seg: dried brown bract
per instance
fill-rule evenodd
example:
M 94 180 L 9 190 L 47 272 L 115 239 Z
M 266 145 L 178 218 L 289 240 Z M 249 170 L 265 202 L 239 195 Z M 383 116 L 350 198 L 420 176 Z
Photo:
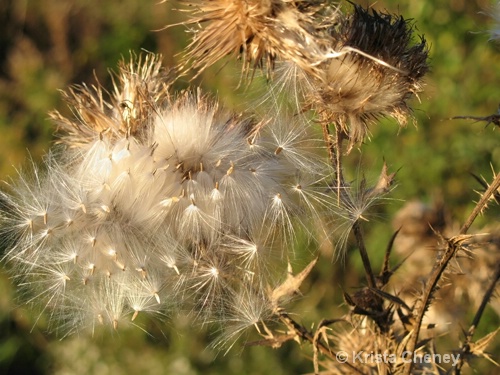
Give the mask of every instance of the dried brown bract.
M 100 84 L 90 86 L 84 85 L 76 85 L 67 92 L 63 92 L 63 97 L 74 113 L 76 120 L 67 118 L 57 111 L 53 111 L 50 116 L 57 125 L 60 136 L 60 142 L 72 147 L 80 147 L 88 144 L 104 134 L 117 138 L 130 135 L 139 135 L 148 125 L 144 120 L 155 108 L 156 103 L 167 97 L 171 81 L 168 77 L 168 73 L 162 68 L 160 55 L 146 54 L 136 57 L 132 54 L 131 62 L 127 63 L 120 61 L 119 71 L 114 77 L 114 93 L 107 95 Z M 111 98 L 106 101 L 105 96 Z
M 273 70 L 275 60 L 280 59 L 291 61 L 307 71 L 314 69 L 314 64 L 322 60 L 325 42 L 318 31 L 323 28 L 323 19 L 335 19 L 338 9 L 334 6 L 326 5 L 324 0 L 289 1 L 285 0 L 203 0 L 195 1 L 185 0 L 186 4 L 196 6 L 198 10 L 184 25 L 203 24 L 207 25 L 194 31 L 194 36 L 184 59 L 183 72 L 192 69 L 197 70 L 198 74 L 227 55 L 239 55 L 243 61 L 243 73 L 256 68 L 265 68 L 268 74 Z M 321 17 L 317 16 L 321 11 Z
M 387 116 L 395 118 L 402 126 L 406 124 L 410 110 L 406 101 L 422 90 L 422 79 L 428 68 L 427 62 L 428 50 L 424 39 L 420 37 L 420 42 L 413 45 L 413 29 L 411 23 L 399 16 L 366 10 L 359 6 L 355 6 L 353 14 L 344 18 L 338 25 L 332 25 L 329 30 L 332 46 L 330 55 L 319 67 L 322 73 L 319 78 L 304 73 L 304 78 L 310 81 L 308 87 L 313 88 L 307 98 L 307 107 L 316 110 L 321 116 L 322 121 L 336 124 L 346 133 L 352 145 L 363 140 L 368 131 L 368 124 L 380 117 Z

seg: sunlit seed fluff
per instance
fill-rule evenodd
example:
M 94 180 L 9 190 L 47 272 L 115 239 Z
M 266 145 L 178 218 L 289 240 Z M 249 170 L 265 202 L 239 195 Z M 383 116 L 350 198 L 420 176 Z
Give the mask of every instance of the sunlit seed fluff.
M 52 329 L 70 332 L 103 325 L 116 329 L 139 321 L 144 312 L 161 316 L 177 308 L 189 308 L 205 322 L 227 316 L 234 310 L 234 296 L 245 290 L 267 290 L 285 269 L 297 225 L 302 225 L 300 216 L 308 217 L 324 203 L 322 194 L 315 195 L 311 186 L 308 200 L 290 188 L 299 176 L 307 175 L 320 186 L 325 179 L 324 165 L 310 147 L 310 123 L 297 121 L 288 129 L 289 120 L 280 118 L 260 119 L 223 110 L 216 101 L 198 92 L 169 93 L 158 57 L 147 55 L 121 67 L 111 98 L 105 98 L 103 88 L 82 86 L 68 97 L 75 118 L 54 117 L 61 131 L 61 144 L 45 160 L 44 166 L 21 172 L 8 193 L 2 193 L 2 234 L 7 240 L 6 258 L 16 281 L 24 287 L 26 297 L 50 313 Z
M 267 328 L 261 328 L 272 316 L 272 305 L 265 294 L 260 291 L 242 289 L 236 294 L 229 296 L 231 302 L 231 307 L 224 319 L 216 321 L 222 325 L 220 334 L 211 346 L 229 351 L 236 342 L 238 338 L 246 333 L 250 327 L 261 333 Z

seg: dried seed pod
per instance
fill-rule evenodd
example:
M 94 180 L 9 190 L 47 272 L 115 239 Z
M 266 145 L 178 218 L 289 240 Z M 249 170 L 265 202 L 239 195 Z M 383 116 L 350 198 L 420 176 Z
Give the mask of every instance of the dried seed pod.
M 196 31 L 185 58 L 182 70 L 195 69 L 200 73 L 205 69 L 227 55 L 240 55 L 243 61 L 243 71 L 247 72 L 257 67 L 264 67 L 268 74 L 273 70 L 275 60 L 280 59 L 293 62 L 307 71 L 314 71 L 314 65 L 323 59 L 325 42 L 321 36 L 322 24 L 318 12 L 324 17 L 331 19 L 336 17 L 337 9 L 321 0 L 310 0 L 298 2 L 292 2 L 284 0 L 218 0 L 214 1 L 202 0 L 192 3 L 186 0 L 188 4 L 198 7 L 200 14 L 183 23 L 187 25 L 209 23 L 204 27 Z M 328 16 L 324 15 L 326 9 Z M 190 68 L 186 67 L 190 62 Z
M 387 116 L 395 118 L 401 126 L 405 125 L 410 111 L 407 102 L 413 95 L 421 91 L 423 77 L 428 69 L 427 61 L 428 51 L 425 41 L 422 37 L 419 43 L 412 45 L 413 33 L 412 25 L 402 17 L 366 10 L 359 6 L 355 6 L 353 14 L 345 18 L 338 24 L 332 25 L 329 29 L 332 53 L 318 66 L 319 76 L 312 75 L 306 72 L 300 72 L 299 79 L 307 81 L 308 92 L 305 92 L 306 107 L 314 110 L 319 114 L 322 121 L 335 124 L 346 133 L 351 146 L 362 141 L 367 136 L 369 123 L 380 117 Z

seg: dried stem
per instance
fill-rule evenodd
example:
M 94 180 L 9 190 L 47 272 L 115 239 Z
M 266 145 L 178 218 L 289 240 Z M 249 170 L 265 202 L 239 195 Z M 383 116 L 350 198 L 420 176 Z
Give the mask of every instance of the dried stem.
M 313 356 L 314 374 L 319 374 L 318 345 L 320 338 L 325 332 L 325 330 L 328 326 L 337 322 L 345 322 L 345 319 L 323 319 L 318 325 L 314 334 L 313 351 Z M 327 339 L 324 340 L 327 341 Z
M 468 218 L 460 230 L 460 234 L 466 234 L 472 224 L 476 218 L 485 208 L 489 200 L 493 194 L 495 194 L 500 187 L 500 174 L 497 175 L 491 184 L 481 197 L 481 198 Z
M 290 329 L 301 339 L 310 343 L 316 347 L 320 352 L 331 360 L 346 366 L 350 368 L 353 372 L 357 374 L 364 375 L 364 373 L 352 364 L 348 362 L 338 361 L 337 354 L 320 341 L 316 339 L 314 335 L 310 332 L 303 326 L 292 319 L 286 312 L 283 311 L 279 313 L 280 320 Z
M 456 242 L 451 239 L 447 241 L 447 247 L 445 252 L 434 268 L 428 280 L 422 297 L 422 301 L 419 309 L 417 309 L 417 317 L 416 317 L 412 336 L 407 347 L 407 351 L 413 353 L 415 350 L 419 336 L 419 333 L 421 329 L 423 318 L 430 304 L 433 293 L 436 291 L 437 285 L 450 260 L 454 257 L 459 247 Z M 404 374 L 410 375 L 414 361 L 410 361 L 405 364 Z
M 333 150 L 335 153 L 335 160 L 330 155 L 330 160 L 332 160 L 332 164 L 336 172 L 336 182 L 339 200 L 341 198 L 347 200 L 349 205 L 351 205 L 351 197 L 347 194 L 345 190 L 347 187 L 342 170 L 342 142 L 344 139 L 345 134 L 340 125 L 336 125 L 335 128 L 335 146 Z M 369 287 L 374 288 L 376 287 L 375 278 L 367 251 L 366 250 L 365 241 L 359 220 L 357 220 L 351 225 L 358 245 L 359 251 L 365 270 L 367 283 Z
M 447 240 L 447 247 L 442 257 L 434 267 L 428 280 L 422 298 L 422 302 L 419 309 L 418 309 L 412 336 L 406 350 L 413 353 L 416 347 L 424 315 L 428 308 L 433 294 L 437 290 L 437 285 L 450 260 L 454 257 L 461 246 L 462 242 L 469 238 L 466 234 L 472 224 L 476 218 L 485 208 L 490 197 L 497 191 L 500 186 L 500 175 L 497 175 L 492 183 L 484 193 L 461 229 L 458 235 Z M 410 375 L 414 361 L 409 361 L 405 366 L 404 373 Z
M 330 131 L 328 123 L 324 122 L 322 122 L 321 126 L 322 124 L 323 138 L 324 138 L 328 154 L 329 159 L 336 172 L 337 173 L 338 173 L 337 166 L 337 153 L 334 142 L 332 142 L 331 132 Z
M 453 370 L 453 374 L 460 375 L 461 369 L 466 362 L 467 355 L 471 353 L 471 347 L 470 343 L 477 327 L 478 326 L 485 309 L 493 294 L 497 283 L 500 279 L 500 263 L 496 266 L 496 271 L 490 285 L 484 295 L 481 303 L 475 315 L 467 333 L 465 338 L 465 342 L 462 345 L 458 361 L 456 365 Z

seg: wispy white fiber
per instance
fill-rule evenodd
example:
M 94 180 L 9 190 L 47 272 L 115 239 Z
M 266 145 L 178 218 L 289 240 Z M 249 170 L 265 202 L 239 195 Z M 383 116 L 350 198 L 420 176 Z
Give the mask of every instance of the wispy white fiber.
M 335 196 L 320 188 L 329 172 L 315 151 L 311 124 L 301 118 L 290 119 L 280 117 L 258 119 L 224 110 L 216 101 L 198 92 L 171 93 L 157 57 L 148 55 L 120 65 L 112 97 L 107 99 L 102 88 L 82 86 L 71 90 L 66 96 L 76 118 L 66 118 L 57 113 L 51 114 L 61 130 L 61 145 L 48 155 L 41 167 L 34 165 L 23 171 L 1 196 L 3 204 L 2 229 L 7 246 L 5 259 L 9 262 L 14 278 L 23 288 L 26 298 L 50 313 L 50 328 L 67 333 L 106 325 L 114 330 L 130 324 L 143 314 L 163 315 L 187 308 L 203 321 L 217 321 L 226 315 L 239 324 L 231 336 L 239 334 L 240 326 L 255 324 L 266 307 L 264 295 L 280 274 L 286 273 L 286 260 L 293 247 L 293 239 L 304 218 L 316 216 Z

